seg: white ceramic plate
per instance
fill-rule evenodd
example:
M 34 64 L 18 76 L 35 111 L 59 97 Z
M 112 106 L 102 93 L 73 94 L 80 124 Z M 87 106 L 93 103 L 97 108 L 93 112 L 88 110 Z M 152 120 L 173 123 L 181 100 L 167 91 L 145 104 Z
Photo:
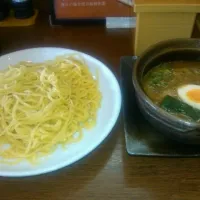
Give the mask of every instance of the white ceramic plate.
M 61 48 L 35 48 L 31 49 L 23 50 L 8 54 L 0 57 L 0 69 L 4 69 L 10 64 L 15 64 L 22 61 L 42 62 L 46 60 L 53 60 L 56 56 L 65 54 L 78 53 L 82 55 L 90 69 L 91 73 L 95 74 L 97 68 L 99 72 L 99 78 L 100 90 L 102 94 L 102 104 L 99 110 L 98 114 L 97 123 L 95 127 L 89 131 L 85 131 L 83 139 L 80 142 L 69 145 L 66 150 L 64 150 L 58 147 L 56 151 L 52 154 L 44 159 L 42 161 L 39 165 L 34 166 L 25 161 L 20 163 L 16 165 L 12 165 L 0 164 L 0 176 L 18 177 L 27 176 L 37 175 L 53 171 L 69 165 L 84 157 L 97 147 L 108 135 L 111 131 L 116 122 L 120 111 L 121 105 L 121 95 L 119 86 L 117 81 L 115 77 L 112 73 L 103 63 L 92 57 L 83 53 L 67 49 Z

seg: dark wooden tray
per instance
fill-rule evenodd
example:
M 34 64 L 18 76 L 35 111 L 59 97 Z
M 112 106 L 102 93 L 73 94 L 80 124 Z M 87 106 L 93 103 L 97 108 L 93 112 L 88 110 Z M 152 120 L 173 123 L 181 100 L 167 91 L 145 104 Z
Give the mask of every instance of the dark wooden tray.
M 132 83 L 132 69 L 137 58 L 133 57 L 121 57 L 120 68 L 121 84 L 123 104 L 124 127 L 127 152 L 131 155 L 140 156 L 151 156 L 174 157 L 196 157 L 200 156 L 200 146 L 194 145 L 188 145 L 179 143 L 170 139 L 166 137 L 161 133 L 157 132 L 144 118 L 140 112 L 138 108 L 136 103 L 134 89 Z

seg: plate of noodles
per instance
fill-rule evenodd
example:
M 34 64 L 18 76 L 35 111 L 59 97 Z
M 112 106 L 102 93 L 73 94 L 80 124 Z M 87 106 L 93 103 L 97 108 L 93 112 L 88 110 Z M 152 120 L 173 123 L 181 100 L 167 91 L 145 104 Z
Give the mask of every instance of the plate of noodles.
M 33 48 L 14 52 L 0 57 L 0 176 L 19 177 L 37 175 L 54 171 L 74 163 L 88 154 L 93 150 L 108 136 L 116 122 L 120 112 L 121 104 L 121 95 L 119 85 L 114 75 L 103 63 L 88 55 L 77 51 L 61 48 Z

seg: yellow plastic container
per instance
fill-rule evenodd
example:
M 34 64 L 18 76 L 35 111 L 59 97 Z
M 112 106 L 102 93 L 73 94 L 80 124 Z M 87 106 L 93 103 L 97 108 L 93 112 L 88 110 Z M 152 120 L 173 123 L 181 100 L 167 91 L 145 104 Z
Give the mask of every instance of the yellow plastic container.
M 35 14 L 31 17 L 27 19 L 16 19 L 14 16 L 14 15 L 13 11 L 10 12 L 10 16 L 9 16 L 4 20 L 0 22 L 0 27 L 13 27 L 28 26 L 34 25 L 37 17 L 38 15 L 38 10 L 35 10 Z
M 135 4 L 134 9 L 137 17 L 135 37 L 135 55 L 139 56 L 143 51 L 151 45 L 163 40 L 171 39 L 176 38 L 190 38 L 192 33 L 197 13 L 200 12 L 200 0 L 135 0 Z

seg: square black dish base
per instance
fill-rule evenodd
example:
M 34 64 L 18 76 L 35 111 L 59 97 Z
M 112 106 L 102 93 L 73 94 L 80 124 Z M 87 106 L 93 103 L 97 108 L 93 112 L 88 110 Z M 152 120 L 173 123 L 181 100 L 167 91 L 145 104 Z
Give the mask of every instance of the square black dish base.
M 123 105 L 124 123 L 125 136 L 127 152 L 131 155 L 140 156 L 151 156 L 174 157 L 200 157 L 200 145 L 188 145 L 179 143 L 168 138 L 161 133 L 157 132 L 144 118 L 139 110 L 136 102 L 134 88 L 132 82 L 132 71 L 135 62 L 137 58 L 135 57 L 127 57 L 121 57 L 120 68 L 121 84 Z

